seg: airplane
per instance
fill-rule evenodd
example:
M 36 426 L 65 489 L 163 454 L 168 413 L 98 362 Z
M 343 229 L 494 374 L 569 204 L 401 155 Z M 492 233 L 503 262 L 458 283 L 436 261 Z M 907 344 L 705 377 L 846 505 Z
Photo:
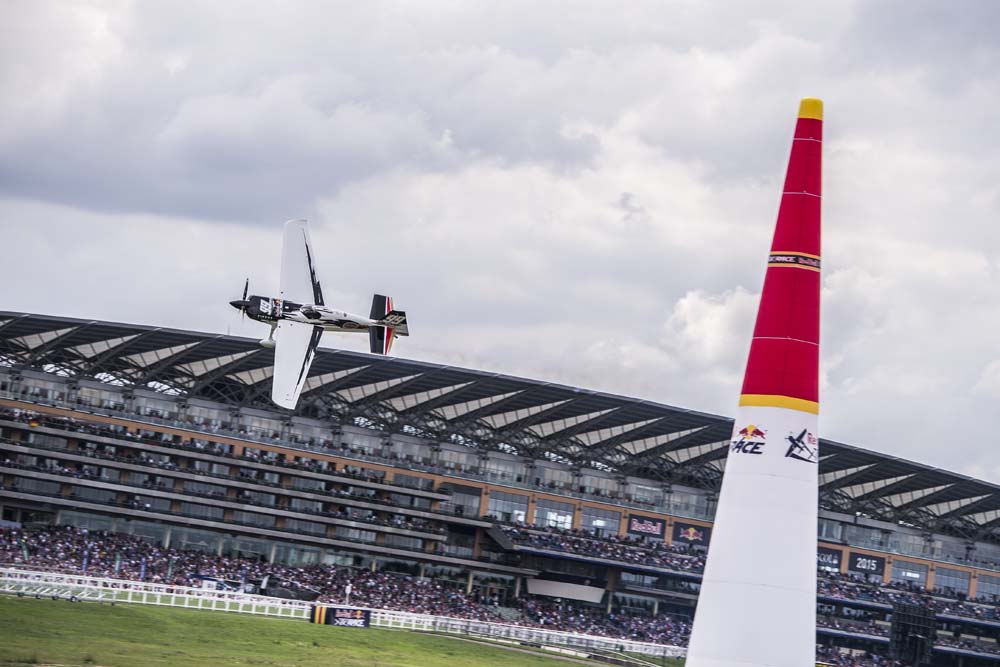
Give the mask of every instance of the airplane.
M 280 279 L 280 296 L 276 298 L 256 295 L 249 295 L 249 278 L 245 284 L 242 298 L 229 304 L 254 320 L 269 324 L 271 329 L 267 338 L 260 341 L 261 346 L 275 350 L 271 400 L 279 406 L 294 410 L 303 387 L 323 331 L 369 333 L 370 353 L 388 355 L 396 336 L 409 336 L 406 312 L 394 310 L 391 297 L 374 294 L 369 318 L 330 308 L 325 303 L 315 266 L 307 220 L 289 220 L 284 226 Z

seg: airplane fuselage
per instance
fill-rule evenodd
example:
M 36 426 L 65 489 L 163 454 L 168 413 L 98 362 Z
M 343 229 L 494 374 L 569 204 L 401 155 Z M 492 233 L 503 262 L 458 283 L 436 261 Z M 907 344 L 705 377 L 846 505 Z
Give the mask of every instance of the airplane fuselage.
M 288 300 L 252 295 L 243 302 L 235 301 L 230 304 L 237 308 L 245 308 L 246 315 L 255 320 L 275 326 L 279 320 L 287 320 L 298 323 L 322 327 L 325 331 L 366 333 L 368 328 L 378 323 L 371 318 L 330 308 L 324 305 L 300 304 Z

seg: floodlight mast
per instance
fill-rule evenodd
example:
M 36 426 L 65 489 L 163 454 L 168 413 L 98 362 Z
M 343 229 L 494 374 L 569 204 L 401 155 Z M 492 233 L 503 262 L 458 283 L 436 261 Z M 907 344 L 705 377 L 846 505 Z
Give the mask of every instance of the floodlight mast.
M 712 538 L 697 607 L 686 663 L 687 667 L 797 667 L 814 664 L 816 640 L 816 551 L 818 504 L 818 361 L 819 357 L 821 170 L 823 107 L 821 100 L 808 98 L 801 101 L 790 158 L 716 514 Z

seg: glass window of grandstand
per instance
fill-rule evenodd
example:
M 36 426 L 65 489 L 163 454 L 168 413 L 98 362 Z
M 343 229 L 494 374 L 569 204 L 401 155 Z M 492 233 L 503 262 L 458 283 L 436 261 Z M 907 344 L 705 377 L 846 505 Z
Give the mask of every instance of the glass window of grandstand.
M 887 547 L 886 540 L 886 533 L 881 529 L 851 524 L 844 526 L 844 539 L 849 544 L 855 546 L 878 550 L 883 550 Z
M 457 529 L 448 533 L 446 542 L 443 549 L 446 554 L 451 556 L 469 558 L 473 557 L 475 542 L 475 535 L 471 532 L 464 532 L 461 530 Z
M 564 503 L 552 500 L 542 499 L 537 502 L 534 520 L 535 525 L 541 527 L 551 527 L 566 530 L 572 528 L 575 509 L 574 505 L 570 503 Z
M 209 407 L 194 405 L 189 405 L 185 412 L 185 418 L 188 422 L 212 429 L 225 428 L 229 428 L 229 416 L 228 412 Z
M 275 526 L 276 518 L 275 516 L 237 510 L 233 512 L 233 521 L 240 524 L 259 527 L 269 528 Z
M 173 527 L 171 535 L 171 547 L 184 551 L 198 551 L 214 553 L 218 550 L 222 536 L 216 533 L 185 528 Z
M 397 460 L 409 463 L 425 463 L 429 462 L 431 452 L 429 445 L 425 444 L 408 441 L 397 441 L 393 440 L 392 447 L 391 457 Z
M 995 602 L 1000 600 L 1000 576 L 996 576 L 981 574 L 978 576 L 976 598 L 982 600 Z
M 317 426 L 298 423 L 293 423 L 290 429 L 290 438 L 293 442 L 315 446 L 321 446 L 332 442 L 332 435 L 329 430 Z
M 680 490 L 670 489 L 663 497 L 663 505 L 666 510 L 677 515 L 695 518 L 711 518 L 708 506 L 708 500 L 707 495 Z
M 900 560 L 894 560 L 892 570 L 892 582 L 909 584 L 915 587 L 924 588 L 926 587 L 928 568 L 927 564 L 916 563 Z
M 889 537 L 889 550 L 893 552 L 907 555 L 925 557 L 932 557 L 935 543 L 934 541 L 922 535 L 898 532 L 893 532 Z
M 219 485 L 193 481 L 184 481 L 184 491 L 193 494 L 205 496 L 220 497 L 225 497 L 226 493 L 226 487 Z
M 393 493 L 389 495 L 390 502 L 400 506 L 427 510 L 431 509 L 431 500 L 426 498 L 401 494 Z
M 967 571 L 956 570 L 950 568 L 938 567 L 935 574 L 935 590 L 939 591 L 952 595 L 958 595 L 965 596 L 969 593 L 970 577 L 970 573 Z
M 106 516 L 74 511 L 65 510 L 59 513 L 59 524 L 84 528 L 90 531 L 113 531 L 115 520 L 111 517 Z
M 88 487 L 73 487 L 71 491 L 71 496 L 80 500 L 102 504 L 115 504 L 117 493 L 113 491 Z M 127 504 L 135 509 L 156 510 L 161 508 L 153 507 L 153 501 L 159 499 L 150 498 L 140 502 L 137 497 Z M 167 503 L 169 508 L 169 499 Z
M 225 511 L 220 507 L 211 506 L 185 502 L 180 502 L 180 512 L 182 515 L 213 520 L 221 520 Z
M 395 573 L 413 576 L 418 576 L 420 572 L 420 566 L 417 562 L 394 559 L 375 558 L 375 567 L 377 571 L 387 573 Z
M 423 539 L 390 533 L 385 535 L 384 542 L 384 546 L 417 551 L 423 550 Z
M 282 428 L 282 421 L 254 415 L 244 414 L 239 418 L 240 430 L 241 432 L 257 439 L 274 440 L 280 439 Z
M 567 489 L 571 488 L 573 480 L 573 473 L 569 470 L 559 468 L 545 467 L 541 467 L 540 470 L 541 475 L 540 482 L 545 488 L 554 489 Z
M 137 414 L 162 419 L 175 419 L 177 416 L 177 403 L 173 401 L 148 397 L 138 396 L 134 400 L 134 409 Z
M 598 536 L 605 536 L 609 535 L 613 536 L 618 534 L 620 525 L 621 513 L 616 511 L 593 507 L 583 506 L 581 516 L 581 526 L 582 530 L 593 533 Z
M 352 453 L 370 455 L 380 452 L 382 445 L 382 437 L 377 435 L 371 435 L 353 430 L 349 430 L 345 429 L 341 436 L 341 449 L 346 449 Z
M 317 460 L 307 457 L 294 456 L 292 459 L 293 464 L 315 471 L 335 471 L 335 465 L 331 462 L 323 460 Z M 323 481 L 313 478 L 305 478 L 297 476 L 292 476 L 292 485 L 296 488 L 312 489 L 319 488 L 323 488 Z
M 632 615 L 651 615 L 658 604 L 655 599 L 641 596 L 615 593 L 613 597 L 613 605 L 618 608 L 620 612 Z
M 992 569 L 1000 569 L 1000 546 L 978 542 L 973 545 L 970 545 L 969 549 L 965 550 L 966 560 L 972 560 L 987 565 Z
M 446 492 L 451 490 L 451 497 L 449 501 L 441 504 L 441 510 L 460 515 L 475 517 L 480 515 L 479 509 L 480 507 L 481 493 L 478 488 L 450 483 L 444 483 L 440 489 Z
M 662 503 L 662 490 L 658 488 L 645 485 L 629 483 L 626 495 L 627 500 L 640 504 L 654 506 Z
M 12 479 L 11 484 L 16 490 L 43 495 L 58 495 L 59 491 L 59 483 L 51 481 L 22 477 L 16 477 Z
M 456 470 L 464 472 L 470 467 L 475 467 L 470 465 L 470 453 L 463 451 L 458 451 L 450 449 L 442 449 L 439 455 L 439 464 L 446 470 Z
M 120 392 L 111 391 L 90 387 L 80 387 L 77 392 L 76 398 L 76 402 L 81 405 L 98 408 L 120 411 L 124 409 L 124 404 L 122 396 Z
M 273 543 L 269 541 L 242 537 L 235 537 L 227 535 L 222 540 L 222 555 L 232 557 L 244 558 L 263 562 L 269 559 L 270 554 Z
M 20 393 L 29 400 L 36 401 L 51 401 L 60 402 L 64 400 L 66 396 L 65 385 L 58 383 L 25 377 L 21 384 Z
M 26 434 L 22 433 L 22 442 L 39 445 L 45 448 L 52 449 L 67 449 L 67 439 L 42 433 L 32 432 Z M 87 446 L 83 448 L 89 451 L 97 450 L 97 446 L 87 442 Z M 111 449 L 113 454 L 113 447 L 105 445 L 105 447 Z
M 319 523 L 296 519 L 286 518 L 285 523 L 285 531 L 288 532 L 324 536 L 326 533 L 326 525 Z
M 319 501 L 294 497 L 289 500 L 289 505 L 291 510 L 303 512 L 316 513 L 320 512 L 322 509 L 322 503 Z
M 293 566 L 300 566 L 316 564 L 320 562 L 321 554 L 321 550 L 316 548 L 301 547 L 297 545 L 278 543 L 275 549 L 275 563 Z
M 424 575 L 425 577 L 455 588 L 462 587 L 466 585 L 468 574 L 466 570 L 455 567 L 436 565 L 429 563 L 424 566 Z
M 336 526 L 335 531 L 335 537 L 341 539 L 357 542 L 372 543 L 376 542 L 376 533 L 373 531 L 363 530 L 345 526 Z
M 559 468 L 551 468 L 547 466 L 539 466 L 535 471 L 535 485 L 543 487 L 547 489 L 567 489 L 573 485 L 573 472 Z
M 940 560 L 964 563 L 970 561 L 970 552 L 974 549 L 974 544 L 965 540 L 961 540 L 948 537 L 941 537 L 935 536 L 932 549 L 932 557 L 936 560 Z
M 492 456 L 485 462 L 485 471 L 487 479 L 497 481 L 501 481 L 521 483 L 524 482 L 525 466 L 522 462 L 500 458 Z
M 522 495 L 498 491 L 493 491 L 490 496 L 488 508 L 489 515 L 503 522 L 513 522 L 524 523 L 526 519 L 527 505 L 528 507 L 527 497 Z
M 820 540 L 839 542 L 842 540 L 843 532 L 843 525 L 838 521 L 827 519 L 819 519 L 818 526 L 818 536 Z
M 370 563 L 372 559 L 369 557 L 364 557 L 360 554 L 352 553 L 333 552 L 327 551 L 322 555 L 322 563 L 325 565 L 332 565 L 346 567 L 365 567 L 365 563 Z
M 412 475 L 403 474 L 398 472 L 394 474 L 392 483 L 395 485 L 416 489 L 428 490 L 433 488 L 434 483 L 433 479 Z
M 586 474 L 581 475 L 581 485 L 580 492 L 592 495 L 609 498 L 615 498 L 619 497 L 619 485 L 618 481 L 612 478 Z

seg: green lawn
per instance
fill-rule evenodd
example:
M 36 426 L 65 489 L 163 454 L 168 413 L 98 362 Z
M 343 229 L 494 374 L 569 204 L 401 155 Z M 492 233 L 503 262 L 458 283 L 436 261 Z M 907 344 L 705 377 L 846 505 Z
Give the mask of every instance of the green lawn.
M 238 614 L 121 604 L 116 606 L 0 596 L 0 665 L 99 665 L 105 667 L 195 666 L 384 667 L 570 667 L 575 663 L 419 633 L 374 629 L 357 629 L 316 626 L 304 621 L 264 618 Z

